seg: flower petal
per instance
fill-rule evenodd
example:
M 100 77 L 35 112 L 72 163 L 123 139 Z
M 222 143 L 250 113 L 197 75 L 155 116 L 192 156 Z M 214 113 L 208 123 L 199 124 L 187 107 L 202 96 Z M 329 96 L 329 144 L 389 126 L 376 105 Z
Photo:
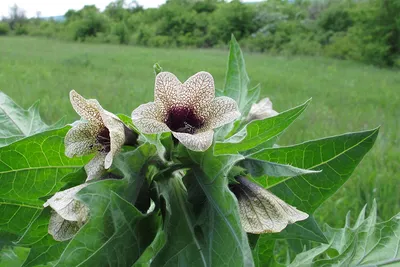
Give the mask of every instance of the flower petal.
M 80 201 L 75 199 L 75 194 L 88 185 L 86 184 L 83 184 L 76 186 L 63 191 L 58 192 L 53 196 L 49 199 L 48 199 L 44 205 L 44 207 L 50 206 L 56 213 L 64 219 L 70 221 L 86 221 L 89 211 L 87 207 Z
M 231 122 L 240 117 L 240 113 L 238 109 L 237 103 L 231 98 L 223 96 L 222 97 L 218 97 L 213 100 L 210 105 L 207 111 L 207 118 L 205 128 L 208 129 L 213 129 L 221 126 Z
M 107 169 L 111 166 L 114 156 L 118 153 L 125 142 L 125 137 L 124 124 L 117 116 L 112 113 L 105 110 L 102 110 L 101 115 L 103 122 L 105 126 L 109 131 L 110 141 L 110 150 L 105 159 L 105 168 Z
M 175 75 L 169 72 L 161 72 L 156 76 L 155 83 L 154 100 L 158 111 L 162 113 L 165 117 L 169 109 L 179 103 L 179 94 L 182 84 Z
M 86 172 L 87 176 L 86 182 L 87 181 L 88 181 L 99 178 L 105 171 L 105 162 L 106 154 L 101 152 L 98 152 L 92 159 L 92 160 L 87 163 L 84 168 Z
M 152 134 L 165 132 L 169 132 L 170 130 L 166 124 L 162 122 L 162 114 L 157 112 L 156 104 L 153 102 L 148 102 L 150 103 L 143 104 L 136 108 L 132 113 L 132 120 L 135 126 L 142 132 L 148 134 Z
M 238 199 L 241 222 L 243 227 L 246 232 L 256 234 L 280 232 L 289 224 L 309 218 L 307 214 L 298 210 L 294 207 L 286 203 L 265 189 L 251 182 L 243 177 L 241 177 L 236 180 L 240 183 L 232 186 L 232 190 L 237 198 Z
M 214 80 L 211 74 L 207 72 L 202 71 L 195 74 L 186 80 L 183 85 L 182 90 L 179 92 L 180 96 L 180 101 L 184 104 L 191 106 L 199 116 L 202 109 L 208 106 L 215 96 L 215 89 Z
M 48 227 L 48 233 L 53 236 L 53 238 L 57 241 L 65 241 L 70 239 L 74 237 L 74 236 L 79 230 L 83 223 L 78 222 L 74 221 L 70 221 L 66 220 L 60 216 L 60 215 L 55 212 L 53 212 L 50 218 L 50 219 Z
M 172 133 L 174 136 L 176 138 L 186 147 L 191 150 L 196 151 L 204 151 L 208 149 L 211 145 L 213 141 L 213 136 L 214 132 L 211 130 L 207 131 L 194 134 L 183 133 L 173 132 Z
M 96 141 L 97 135 L 99 131 L 99 126 L 90 122 L 89 123 L 81 122 L 71 128 L 67 133 L 64 140 L 65 148 L 65 154 L 67 157 L 82 156 L 90 154 L 101 149 L 101 145 Z
M 261 100 L 257 103 L 253 104 L 251 108 L 247 117 L 247 121 L 264 119 L 270 117 L 280 114 L 274 110 L 273 109 L 272 103 L 268 97 Z
M 89 121 L 100 125 L 102 124 L 102 120 L 100 114 L 101 105 L 95 100 L 90 99 L 88 100 L 83 97 L 74 90 L 70 90 L 70 101 L 75 111 L 83 118 Z

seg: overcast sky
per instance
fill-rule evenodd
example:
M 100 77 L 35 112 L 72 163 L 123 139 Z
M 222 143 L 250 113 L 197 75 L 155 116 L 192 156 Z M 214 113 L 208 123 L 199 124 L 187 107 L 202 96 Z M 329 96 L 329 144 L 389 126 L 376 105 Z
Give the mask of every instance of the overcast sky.
M 81 9 L 85 5 L 95 5 L 102 10 L 113 0 L 0 0 L 0 16 L 7 16 L 9 11 L 9 7 L 15 4 L 21 8 L 25 10 L 27 16 L 30 17 L 36 16 L 36 12 L 40 11 L 43 17 L 63 15 L 70 9 Z M 151 7 L 156 7 L 166 2 L 162 0 L 139 0 L 138 3 L 146 8 Z M 245 0 L 242 2 L 253 2 L 256 0 Z

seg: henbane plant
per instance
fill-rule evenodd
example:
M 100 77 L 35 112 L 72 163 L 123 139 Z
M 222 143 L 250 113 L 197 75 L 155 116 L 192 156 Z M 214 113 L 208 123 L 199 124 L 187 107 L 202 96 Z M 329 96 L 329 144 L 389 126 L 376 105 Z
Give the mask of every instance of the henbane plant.
M 234 38 L 231 42 L 227 74 L 224 88 L 216 93 L 212 74 L 200 70 L 182 84 L 173 73 L 164 71 L 156 63 L 155 73 L 154 101 L 135 108 L 130 116 L 113 114 L 106 110 L 94 99 L 86 99 L 75 91 L 70 92 L 71 105 L 83 120 L 64 126 L 59 123 L 50 127 L 44 124 L 37 113 L 37 105 L 25 112 L 2 93 L 0 97 L 0 211 L 0 265 L 21 266 L 286 266 L 323 265 L 324 258 L 339 266 L 348 252 L 345 244 L 338 245 L 332 229 L 324 233 L 313 218 L 314 211 L 344 184 L 360 161 L 373 145 L 378 134 L 378 129 L 314 140 L 291 146 L 278 146 L 279 137 L 306 108 L 310 101 L 283 112 L 273 110 L 271 99 L 265 98 L 259 101 L 260 87 L 248 88 L 249 82 L 240 48 Z M 370 229 L 381 229 L 390 224 L 393 230 L 384 232 L 396 236 L 389 239 L 379 238 L 379 244 L 395 250 L 400 238 L 400 225 L 397 217 L 386 223 L 373 225 L 372 219 L 364 220 L 363 216 L 351 235 L 343 235 L 355 251 L 359 251 L 353 237 L 362 232 L 361 225 L 369 224 Z M 387 253 L 378 262 L 397 262 L 399 253 Z M 13 135 L 16 129 L 24 129 L 30 124 L 32 130 Z M 362 263 L 363 258 L 348 258 L 347 262 Z M 292 249 L 300 245 L 308 251 Z M 337 253 L 332 256 L 330 248 L 337 249 Z M 368 241 L 377 239 L 367 239 L 363 245 L 368 247 Z

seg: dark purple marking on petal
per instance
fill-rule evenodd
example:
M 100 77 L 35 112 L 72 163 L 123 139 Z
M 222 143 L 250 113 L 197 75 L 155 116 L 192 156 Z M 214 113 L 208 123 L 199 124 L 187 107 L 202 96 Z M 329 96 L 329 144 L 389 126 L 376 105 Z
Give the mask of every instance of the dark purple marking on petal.
M 103 127 L 100 131 L 98 135 L 97 136 L 97 142 L 103 146 L 103 149 L 100 150 L 103 152 L 104 152 L 108 153 L 110 150 L 110 133 L 108 129 L 109 128 Z
M 204 123 L 203 119 L 198 117 L 194 112 L 192 108 L 188 107 L 172 107 L 168 112 L 167 117 L 165 121 L 166 124 L 172 131 L 177 132 L 193 134 L 202 127 Z

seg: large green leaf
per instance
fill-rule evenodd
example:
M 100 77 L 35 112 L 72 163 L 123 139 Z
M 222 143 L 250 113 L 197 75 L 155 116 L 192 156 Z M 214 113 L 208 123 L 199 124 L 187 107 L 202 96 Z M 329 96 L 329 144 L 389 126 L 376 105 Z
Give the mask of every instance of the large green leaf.
M 44 201 L 39 198 L 51 195 L 55 193 L 67 183 L 73 181 L 83 181 L 85 177 L 81 167 L 88 161 L 88 157 L 82 158 L 69 158 L 64 155 L 64 149 L 63 138 L 70 127 L 65 127 L 61 129 L 49 131 L 42 133 L 23 139 L 5 147 L 0 148 L 0 214 L 0 234 L 9 233 L 16 235 L 8 239 L 15 241 L 24 233 L 27 228 L 41 212 Z
M 254 159 L 270 161 L 306 169 L 319 170 L 322 172 L 301 175 L 282 179 L 282 177 L 267 177 L 264 179 L 258 179 L 257 182 L 272 192 L 286 202 L 296 207 L 300 210 L 311 214 L 328 198 L 342 186 L 374 143 L 378 133 L 378 129 L 368 131 L 341 135 L 308 142 L 293 146 L 265 149 L 249 156 Z M 282 232 L 276 235 L 263 235 L 263 239 L 258 242 L 265 242 L 277 238 L 298 238 L 317 241 L 316 238 L 321 237 L 320 230 L 312 218 L 289 226 Z M 260 253 L 258 261 L 265 262 L 270 256 Z
M 0 248 L 0 267 L 18 267 L 22 266 L 23 263 L 27 256 L 28 256 L 29 250 L 28 248 L 18 247 L 3 247 L 5 248 Z
M 347 220 L 345 227 L 338 229 L 327 226 L 326 234 L 330 242 L 302 253 L 298 254 L 294 260 L 290 265 L 291 267 L 302 266 L 396 266 L 400 265 L 400 212 L 391 219 L 385 222 L 377 223 L 376 208 L 376 203 L 374 202 L 369 216 L 365 220 L 365 207 L 361 212 L 357 221 L 353 227 L 350 226 L 349 220 Z
M 18 140 L 44 131 L 61 127 L 63 124 L 62 120 L 51 126 L 49 126 L 42 121 L 40 116 L 38 107 L 39 101 L 33 104 L 28 110 L 24 110 L 19 106 L 10 98 L 7 95 L 0 91 L 0 147 L 5 146 Z
M 227 156 L 213 157 L 211 149 L 204 153 L 186 152 L 185 158 L 189 156 L 192 158 L 191 168 L 184 177 L 184 185 L 179 177 L 161 180 L 159 187 L 166 206 L 166 219 L 164 223 L 164 230 L 166 234 L 166 244 L 154 261 L 154 266 L 165 266 L 176 266 L 180 265 L 197 266 L 253 266 L 253 261 L 246 235 L 242 229 L 238 212 L 237 203 L 235 198 L 228 188 L 227 173 L 236 162 L 243 158 L 239 156 Z
M 179 176 L 170 178 L 165 178 L 157 183 L 162 201 L 160 202 L 165 202 L 165 210 L 166 216 L 164 222 L 164 231 L 166 234 L 166 242 L 164 246 L 156 256 L 151 266 L 207 266 L 206 253 L 202 248 L 195 231 L 195 223 L 190 204 L 188 203 L 186 190 Z
M 91 184 L 78 193 L 79 198 L 89 206 L 90 212 L 90 218 L 88 222 L 68 244 L 55 265 L 57 266 L 131 266 L 139 258 L 141 254 L 154 238 L 156 231 L 156 223 L 153 228 L 153 214 L 149 217 L 142 214 L 132 205 L 115 193 L 118 192 L 123 192 L 126 185 L 126 180 L 104 180 Z
M 241 49 L 233 34 L 230 43 L 230 50 L 229 54 L 228 65 L 223 93 L 225 95 L 234 99 L 238 104 L 239 110 L 245 117 L 250 109 L 252 104 L 259 98 L 260 90 L 259 86 L 254 87 L 253 89 L 249 90 L 248 87 L 250 81 L 248 75 L 246 71 L 245 63 Z
M 321 172 L 301 175 L 284 180 L 280 179 L 266 179 L 258 182 L 271 191 L 286 202 L 307 213 L 313 213 L 321 204 L 341 187 L 347 180 L 358 164 L 373 145 L 378 134 L 378 129 L 374 129 L 368 131 L 352 133 L 306 142 L 298 145 L 267 149 L 261 151 L 250 156 L 251 158 L 275 162 L 282 164 L 289 164 L 299 168 L 317 170 Z
M 204 153 L 200 153 L 190 152 L 190 156 L 196 164 L 184 179 L 188 189 L 189 199 L 194 208 L 194 214 L 203 246 L 203 250 L 207 253 L 207 260 L 208 266 L 249 266 L 253 265 L 253 261 L 246 234 L 242 228 L 239 216 L 237 200 L 228 187 L 227 173 L 231 170 L 232 166 L 242 159 L 240 155 L 230 156 L 213 156 L 211 149 Z
M 234 154 L 252 149 L 261 145 L 275 138 L 285 130 L 306 108 L 310 102 L 308 101 L 304 103 L 304 104 L 281 113 L 279 115 L 261 120 L 256 120 L 252 121 L 241 130 L 223 142 L 217 142 L 214 148 L 214 152 L 216 155 L 223 154 Z

